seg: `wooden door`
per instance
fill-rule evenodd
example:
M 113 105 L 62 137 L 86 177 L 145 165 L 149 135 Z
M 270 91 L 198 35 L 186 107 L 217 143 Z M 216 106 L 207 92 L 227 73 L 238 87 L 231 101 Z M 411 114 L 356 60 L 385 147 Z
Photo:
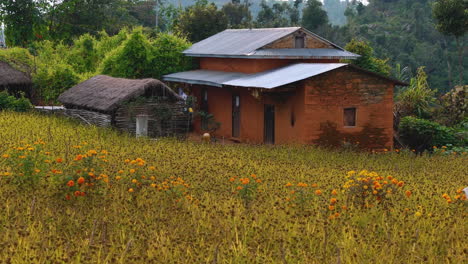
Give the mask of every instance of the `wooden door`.
M 232 137 L 237 138 L 240 136 L 240 95 L 238 94 L 233 94 L 232 99 Z
M 264 106 L 264 143 L 269 144 L 274 144 L 275 142 L 275 109 L 274 105 L 268 105 L 268 104 Z

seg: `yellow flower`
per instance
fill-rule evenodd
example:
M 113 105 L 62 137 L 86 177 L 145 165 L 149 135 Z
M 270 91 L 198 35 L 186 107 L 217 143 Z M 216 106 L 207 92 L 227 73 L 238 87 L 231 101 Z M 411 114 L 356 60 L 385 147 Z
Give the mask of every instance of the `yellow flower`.
M 121 176 L 116 176 L 115 178 L 116 180 L 120 180 L 121 178 Z
M 322 191 L 320 190 L 316 190 L 315 193 L 317 195 L 321 195 L 322 193 Z
M 135 178 L 134 180 L 133 178 L 132 183 L 136 183 L 135 184 L 138 182 Z
M 423 214 L 422 213 L 418 211 L 418 212 L 415 213 L 416 218 L 417 217 L 419 217 Z
M 153 188 L 155 188 L 157 185 L 153 183 L 154 184 L 149 185 Z
M 129 172 L 133 174 L 134 173 L 137 171 L 134 169 L 130 169 Z
M 154 181 L 156 179 L 155 176 L 151 176 L 150 179 Z
M 293 184 L 289 182 L 284 186 L 289 187 L 293 185 Z
M 2 157 L 5 158 L 9 158 L 11 156 L 7 154 L 3 154 Z
M 337 192 L 334 188 L 331 193 L 331 194 L 336 196 L 337 194 Z
M 128 192 L 133 193 L 134 191 L 134 189 L 133 188 L 130 188 L 129 187 Z
M 150 170 L 155 170 L 155 167 L 154 166 L 150 166 L 149 169 Z
M 299 187 L 307 187 L 308 185 L 308 184 L 300 182 L 296 185 Z

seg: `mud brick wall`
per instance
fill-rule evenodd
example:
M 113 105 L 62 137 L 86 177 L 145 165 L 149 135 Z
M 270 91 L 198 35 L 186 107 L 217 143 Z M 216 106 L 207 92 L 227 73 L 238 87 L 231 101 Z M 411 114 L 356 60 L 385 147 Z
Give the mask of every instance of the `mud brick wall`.
M 264 47 L 264 49 L 278 49 L 291 48 L 295 48 L 295 35 L 291 34 Z M 305 48 L 334 48 L 334 47 L 327 43 L 311 35 L 305 35 Z

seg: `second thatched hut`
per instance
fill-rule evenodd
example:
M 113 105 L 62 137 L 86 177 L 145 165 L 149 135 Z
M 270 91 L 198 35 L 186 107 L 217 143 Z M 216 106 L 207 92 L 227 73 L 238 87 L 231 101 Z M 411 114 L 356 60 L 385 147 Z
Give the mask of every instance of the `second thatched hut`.
M 31 95 L 32 82 L 28 74 L 14 68 L 8 63 L 4 61 L 0 61 L 0 91 L 6 91 L 10 94 L 14 95 L 18 97 L 23 93 L 24 93 L 26 97 L 30 97 Z
M 187 132 L 189 121 L 189 115 L 184 100 L 177 94 L 164 84 L 156 79 L 142 79 L 136 80 L 110 77 L 103 75 L 97 75 L 71 88 L 60 95 L 58 99 L 65 107 L 65 114 L 79 119 L 84 122 L 101 126 L 111 126 L 134 134 L 152 137 L 177 136 L 184 136 Z

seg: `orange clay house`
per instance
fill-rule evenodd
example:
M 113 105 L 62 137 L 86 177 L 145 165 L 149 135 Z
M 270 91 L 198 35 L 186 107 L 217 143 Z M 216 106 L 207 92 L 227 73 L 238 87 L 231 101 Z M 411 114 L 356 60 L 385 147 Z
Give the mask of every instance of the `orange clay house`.
M 405 85 L 404 83 L 361 69 L 346 63 L 340 63 L 340 59 L 354 59 L 360 56 L 349 52 L 336 45 L 300 27 L 256 29 L 229 29 L 196 43 L 190 48 L 184 51 L 185 55 L 197 58 L 201 69 L 165 75 L 164 80 L 183 88 L 196 98 L 200 109 L 212 114 L 221 126 L 215 131 L 215 136 L 247 143 L 298 143 L 332 145 L 336 146 L 348 142 L 372 149 L 391 147 L 393 143 L 393 91 L 395 85 Z M 196 132 L 203 132 L 201 121 L 195 123 Z

